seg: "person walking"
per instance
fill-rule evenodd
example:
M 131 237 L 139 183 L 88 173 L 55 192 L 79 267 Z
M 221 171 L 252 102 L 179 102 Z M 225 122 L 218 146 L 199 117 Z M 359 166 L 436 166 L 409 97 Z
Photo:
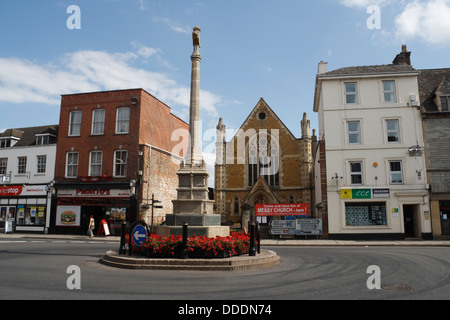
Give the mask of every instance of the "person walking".
M 91 215 L 90 218 L 88 230 L 88 236 L 89 234 L 91 239 L 92 238 L 94 237 L 95 221 L 93 215 Z

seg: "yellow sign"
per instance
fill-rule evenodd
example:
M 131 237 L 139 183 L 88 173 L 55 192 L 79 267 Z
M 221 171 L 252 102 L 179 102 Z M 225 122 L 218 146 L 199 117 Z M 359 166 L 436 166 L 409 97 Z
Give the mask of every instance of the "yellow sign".
M 350 199 L 354 198 L 352 196 L 352 189 L 341 189 L 341 199 Z

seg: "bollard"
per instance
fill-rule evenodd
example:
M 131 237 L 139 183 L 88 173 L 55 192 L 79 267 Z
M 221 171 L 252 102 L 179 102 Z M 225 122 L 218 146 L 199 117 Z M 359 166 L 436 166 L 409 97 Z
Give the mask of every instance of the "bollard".
M 255 224 L 253 221 L 249 221 L 250 239 L 249 256 L 256 256 L 255 239 Z
M 261 241 L 260 232 L 260 226 L 259 222 L 256 222 L 256 233 L 257 249 L 257 253 L 260 254 Z
M 188 223 L 184 222 L 183 226 L 182 239 L 181 258 L 182 259 L 188 259 L 187 245 L 188 235 Z
M 120 243 L 119 254 L 122 255 L 122 254 L 125 255 L 126 253 L 125 240 L 126 226 L 126 222 L 123 222 L 121 225 L 121 236 Z

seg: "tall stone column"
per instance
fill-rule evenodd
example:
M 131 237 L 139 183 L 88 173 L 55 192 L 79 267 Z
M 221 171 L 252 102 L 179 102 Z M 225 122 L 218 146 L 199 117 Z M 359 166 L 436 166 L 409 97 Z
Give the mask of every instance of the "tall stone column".
M 214 200 L 209 200 L 208 179 L 209 175 L 202 155 L 201 144 L 200 92 L 200 62 L 202 57 L 199 52 L 200 44 L 200 29 L 197 25 L 193 30 L 193 41 L 194 51 L 191 57 L 192 64 L 191 79 L 190 122 L 190 147 L 185 159 L 182 163 L 177 173 L 179 181 L 177 192 L 177 199 L 173 200 L 173 214 L 166 216 L 166 225 L 157 228 L 157 233 L 164 236 L 175 235 L 181 235 L 183 223 L 188 223 L 189 227 L 189 235 L 201 235 L 209 237 L 222 236 L 228 236 L 230 231 L 229 227 L 221 226 L 221 216 L 214 213 Z
M 201 47 L 200 38 L 200 29 L 197 25 L 193 31 L 193 41 L 194 51 L 191 57 L 192 64 L 191 79 L 190 106 L 190 149 L 186 163 L 198 164 L 202 163 L 203 159 L 201 151 L 201 131 L 200 108 L 200 63 L 202 58 L 199 52 L 199 48 Z

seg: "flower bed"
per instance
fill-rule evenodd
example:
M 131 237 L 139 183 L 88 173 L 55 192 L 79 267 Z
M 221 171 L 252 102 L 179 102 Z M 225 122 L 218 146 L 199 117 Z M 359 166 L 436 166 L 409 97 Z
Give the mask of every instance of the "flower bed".
M 248 234 L 231 232 L 229 237 L 220 237 L 210 238 L 203 236 L 195 236 L 189 237 L 187 241 L 186 251 L 188 258 L 223 258 L 241 255 L 249 252 L 250 238 Z M 183 250 L 182 245 L 182 236 L 174 236 L 166 237 L 153 234 L 147 238 L 145 243 L 141 247 L 137 247 L 132 240 L 132 252 L 141 255 L 152 258 L 177 258 L 181 256 Z

